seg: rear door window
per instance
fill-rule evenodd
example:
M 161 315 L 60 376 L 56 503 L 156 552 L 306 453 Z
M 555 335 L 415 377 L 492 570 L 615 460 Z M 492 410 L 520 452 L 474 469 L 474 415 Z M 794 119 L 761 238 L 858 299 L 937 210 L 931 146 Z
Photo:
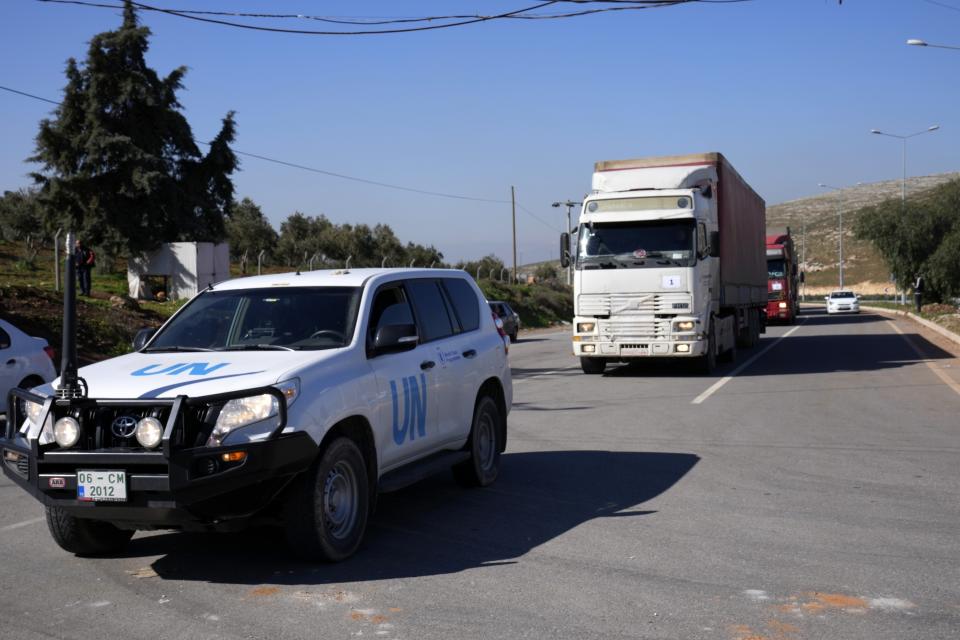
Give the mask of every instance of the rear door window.
M 449 315 L 447 305 L 437 281 L 425 279 L 408 280 L 405 285 L 412 299 L 420 334 L 421 342 L 427 342 L 450 336 L 454 333 L 454 324 Z
M 464 280 L 455 278 L 443 279 L 443 285 L 452 304 L 460 325 L 461 331 L 466 332 L 478 329 L 480 320 L 478 299 L 474 289 Z

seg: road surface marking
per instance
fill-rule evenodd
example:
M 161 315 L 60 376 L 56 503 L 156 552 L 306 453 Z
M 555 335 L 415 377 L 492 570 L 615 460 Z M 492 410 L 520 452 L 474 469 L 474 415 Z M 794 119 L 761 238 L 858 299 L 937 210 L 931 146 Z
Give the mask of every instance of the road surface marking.
M 888 320 L 893 329 L 903 338 L 924 364 L 941 379 L 941 381 L 949 387 L 960 396 L 960 385 L 951 378 L 943 371 L 935 366 L 934 362 L 930 359 L 926 357 L 923 353 L 903 331 L 892 321 Z
M 691 404 L 701 404 L 722 387 L 742 371 L 752 364 L 781 341 L 788 337 L 800 328 L 806 320 L 804 320 L 775 340 L 724 377 L 719 380 L 694 399 Z
M 40 517 L 32 519 L 13 524 L 0 527 L 0 532 L 5 532 L 28 526 L 44 521 L 44 517 Z

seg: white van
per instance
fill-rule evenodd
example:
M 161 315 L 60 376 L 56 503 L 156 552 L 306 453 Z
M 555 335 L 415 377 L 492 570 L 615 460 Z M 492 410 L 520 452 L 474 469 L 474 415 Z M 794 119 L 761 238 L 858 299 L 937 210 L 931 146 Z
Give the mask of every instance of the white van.
M 357 269 L 262 276 L 227 281 L 201 292 L 155 332 L 146 330 L 137 335 L 136 352 L 79 369 L 87 397 L 69 400 L 56 398 L 57 381 L 26 392 L 14 390 L 7 430 L 0 440 L 5 474 L 45 504 L 50 531 L 60 547 L 80 555 L 110 553 L 125 545 L 137 529 L 232 530 L 254 522 L 282 522 L 293 549 L 305 556 L 335 561 L 350 556 L 360 544 L 378 492 L 392 491 L 449 467 L 464 485 L 487 486 L 497 478 L 513 391 L 506 344 L 476 283 L 463 271 L 428 269 Z

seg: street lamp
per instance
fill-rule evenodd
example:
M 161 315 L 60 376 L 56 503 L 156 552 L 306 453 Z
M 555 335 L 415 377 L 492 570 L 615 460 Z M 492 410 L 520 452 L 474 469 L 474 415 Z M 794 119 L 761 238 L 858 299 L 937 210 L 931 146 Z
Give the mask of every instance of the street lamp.
M 818 183 L 818 187 L 836 191 L 837 193 L 837 208 L 839 223 L 839 244 L 838 248 L 839 258 L 839 288 L 843 291 L 844 285 L 843 262 L 843 241 L 842 196 L 843 188 L 829 185 L 822 183 Z
M 909 39 L 905 42 L 908 45 L 926 47 L 942 48 L 947 49 L 960 50 L 960 47 L 956 46 L 933 44 L 927 43 L 926 41 L 919 39 Z
M 902 178 L 902 209 L 905 210 L 906 174 L 906 141 L 910 138 L 918 136 L 926 133 L 935 131 L 939 129 L 939 125 L 933 125 L 922 131 L 907 135 L 900 135 L 884 132 L 877 129 L 871 129 L 869 133 L 900 139 L 903 145 L 902 158 L 903 173 Z
M 572 233 L 571 216 L 571 211 L 572 207 L 581 205 L 582 203 L 569 200 L 562 202 L 555 202 L 550 206 L 555 207 L 566 206 L 567 210 L 567 234 Z M 567 265 L 567 285 L 573 285 L 572 268 L 572 263 Z

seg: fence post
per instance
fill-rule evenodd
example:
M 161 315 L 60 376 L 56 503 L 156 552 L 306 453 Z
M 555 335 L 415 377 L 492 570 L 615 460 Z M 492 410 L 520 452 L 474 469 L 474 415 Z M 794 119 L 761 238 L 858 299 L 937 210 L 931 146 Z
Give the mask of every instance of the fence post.
M 258 262 L 257 269 L 257 274 L 261 276 L 262 260 L 265 253 L 265 250 L 261 250 L 258 254 L 257 258 Z
M 54 254 L 54 259 L 55 263 L 54 267 L 55 275 L 55 291 L 59 292 L 61 287 L 60 274 L 59 243 L 59 239 L 62 232 L 62 227 L 59 227 L 55 235 Z

